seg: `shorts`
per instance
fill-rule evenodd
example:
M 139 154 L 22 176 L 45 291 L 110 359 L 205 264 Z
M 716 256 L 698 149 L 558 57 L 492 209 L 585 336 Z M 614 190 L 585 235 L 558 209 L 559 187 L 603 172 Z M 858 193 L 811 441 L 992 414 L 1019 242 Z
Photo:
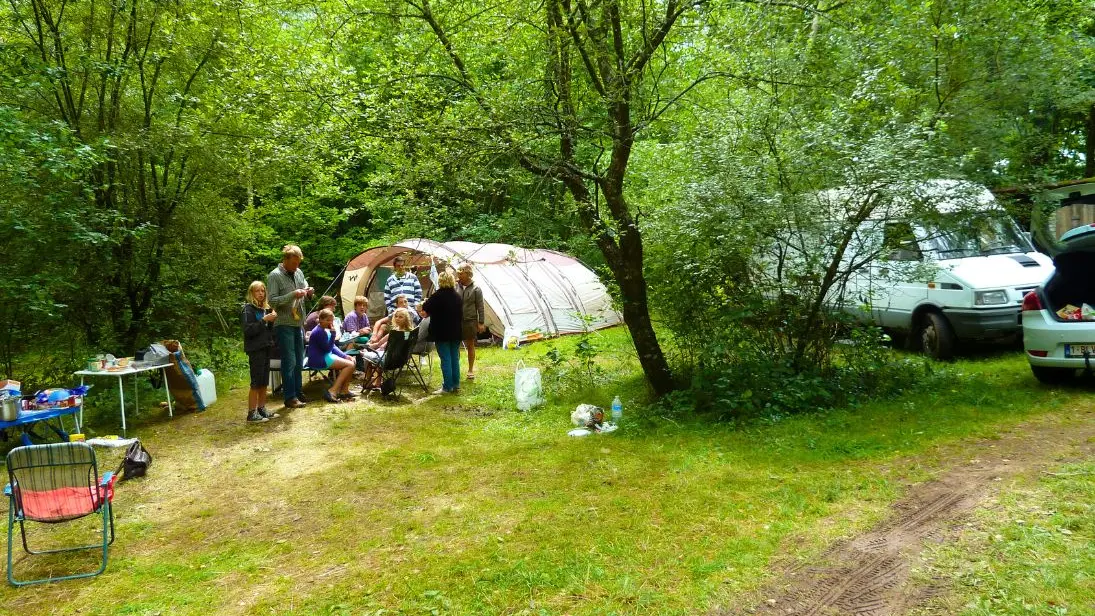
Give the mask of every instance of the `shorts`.
M 478 337 L 478 321 L 463 321 L 461 329 L 462 340 L 472 340 Z
M 326 354 L 324 359 L 325 363 L 325 368 L 331 368 L 332 366 L 339 357 L 331 353 Z
M 252 389 L 266 388 L 269 384 L 270 376 L 270 351 L 264 350 L 248 354 L 249 363 L 250 385 Z

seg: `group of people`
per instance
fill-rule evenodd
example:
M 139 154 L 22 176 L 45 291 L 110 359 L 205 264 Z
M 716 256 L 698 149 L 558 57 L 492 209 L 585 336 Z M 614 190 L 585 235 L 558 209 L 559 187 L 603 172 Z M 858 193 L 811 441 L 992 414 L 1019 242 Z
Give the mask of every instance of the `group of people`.
M 362 295 L 354 298 L 354 311 L 341 320 L 335 315 L 336 300 L 329 296 L 321 297 L 317 310 L 306 315 L 305 305 L 315 294 L 300 268 L 304 255 L 297 245 L 287 245 L 282 250 L 282 261 L 269 275 L 265 284 L 258 279 L 250 284 L 242 314 L 245 351 L 249 357 L 250 385 L 246 422 L 262 423 L 280 415 L 266 408 L 271 360 L 275 346 L 280 350 L 280 367 L 285 408 L 301 408 L 308 402 L 302 391 L 304 359 L 309 368 L 329 369 L 336 375 L 322 397 L 331 404 L 354 400 L 350 387 L 356 369 L 365 370 L 363 390 L 373 386 L 369 368 L 381 365 L 391 332 L 409 332 L 421 323 L 428 324 L 427 339 L 435 344 L 440 361 L 443 386 L 433 394 L 456 393 L 460 388 L 460 346 L 467 348 L 468 361 L 467 380 L 474 380 L 475 345 L 478 334 L 486 332 L 483 293 L 474 283 L 472 267 L 466 263 L 456 268 L 456 277 L 446 269 L 437 276 L 436 289 L 424 301 L 422 287 L 417 275 L 407 270 L 405 256 L 396 256 L 391 263 L 393 271 L 384 286 L 386 316 L 371 325 L 368 315 L 368 299 Z M 351 358 L 346 351 L 356 347 L 360 363 Z

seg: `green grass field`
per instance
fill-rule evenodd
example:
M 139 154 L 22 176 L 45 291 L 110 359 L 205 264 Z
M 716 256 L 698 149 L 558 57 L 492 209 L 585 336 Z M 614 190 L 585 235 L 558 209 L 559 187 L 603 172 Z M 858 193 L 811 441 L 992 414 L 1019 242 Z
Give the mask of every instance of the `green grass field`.
M 1054 391 L 1037 385 L 1018 352 L 964 360 L 947 367 L 946 386 L 854 408 L 730 426 L 662 417 L 642 406 L 646 392 L 624 329 L 597 334 L 605 381 L 571 391 L 526 414 L 512 408 L 513 371 L 518 359 L 535 366 L 553 344 L 569 353 L 575 340 L 534 344 L 517 351 L 481 349 L 476 383 L 465 383 L 462 394 L 401 403 L 373 400 L 335 406 L 312 404 L 265 425 L 244 425 L 246 386 L 222 384 L 221 399 L 208 412 L 167 419 L 165 411 L 144 411 L 130 426 L 156 457 L 148 477 L 119 485 L 115 500 L 119 535 L 107 573 L 95 579 L 0 591 L 0 610 L 24 614 L 694 614 L 733 604 L 768 581 L 772 560 L 807 560 L 837 540 L 870 528 L 910 484 L 930 478 L 955 445 L 1030 420 L 1065 423 L 1086 420 L 1074 411 L 1091 405 L 1089 388 Z M 995 614 L 999 597 L 1041 597 L 1037 585 L 1054 584 L 1055 605 L 1079 606 L 1091 593 L 1091 508 L 1095 498 L 1089 474 L 1035 481 L 1005 500 L 1019 512 L 1030 502 L 1049 502 L 1056 518 L 1011 522 L 938 555 L 940 570 L 959 571 L 955 600 L 972 614 Z M 607 406 L 617 392 L 625 400 L 625 427 L 613 434 L 568 438 L 570 411 L 581 401 Z M 115 417 L 99 407 L 99 433 L 114 431 Z M 46 561 L 35 569 L 83 566 L 81 559 Z M 1030 553 L 1052 549 L 1051 561 Z M 1062 471 L 1092 470 L 1089 463 Z

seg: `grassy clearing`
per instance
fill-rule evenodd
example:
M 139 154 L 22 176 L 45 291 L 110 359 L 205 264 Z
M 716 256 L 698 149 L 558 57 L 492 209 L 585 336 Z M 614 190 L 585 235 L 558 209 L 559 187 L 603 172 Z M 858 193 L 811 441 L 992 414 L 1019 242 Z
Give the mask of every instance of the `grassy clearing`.
M 1063 422 L 1090 396 L 1084 389 L 1053 391 L 1038 387 L 1018 354 L 964 361 L 949 368 L 951 385 L 853 409 L 733 426 L 664 419 L 640 408 L 646 392 L 622 328 L 599 333 L 600 365 L 609 379 L 584 383 L 529 414 L 512 410 L 513 368 L 518 360 L 539 365 L 549 343 L 516 350 L 482 349 L 475 383 L 465 383 L 463 394 L 398 404 L 373 400 L 347 405 L 306 407 L 262 426 L 243 425 L 245 387 L 235 386 L 204 414 L 175 417 L 145 412 L 132 426 L 156 457 L 149 478 L 121 485 L 116 499 L 119 537 L 108 573 L 96 579 L 24 590 L 0 589 L 0 605 L 19 613 L 94 614 L 689 614 L 732 602 L 763 584 L 773 556 L 807 559 L 834 541 L 872 526 L 909 483 L 930 478 L 954 444 L 1028 420 Z M 613 434 L 576 439 L 568 437 L 569 413 L 579 401 L 606 405 L 617 392 L 625 400 L 625 428 Z M 553 343 L 570 353 L 575 339 Z
M 923 609 L 923 614 L 938 613 L 978 616 L 1095 614 L 1095 462 L 1087 461 L 1063 465 L 1038 477 L 1020 477 L 1002 496 L 978 511 L 968 529 L 955 544 L 937 548 L 929 557 L 933 565 L 921 575 L 926 578 L 957 580 L 956 592 Z

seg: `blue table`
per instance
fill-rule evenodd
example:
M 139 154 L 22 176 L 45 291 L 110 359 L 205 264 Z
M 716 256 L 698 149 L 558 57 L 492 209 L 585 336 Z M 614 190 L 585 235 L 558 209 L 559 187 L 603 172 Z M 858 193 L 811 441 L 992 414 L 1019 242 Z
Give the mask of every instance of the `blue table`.
M 36 424 L 43 422 L 65 441 L 69 441 L 69 435 L 64 429 L 63 416 L 72 415 L 77 433 L 81 432 L 82 416 L 83 404 L 65 408 L 51 408 L 32 411 L 21 411 L 19 418 L 14 421 L 0 421 L 0 430 L 5 430 L 11 428 L 18 428 L 21 432 L 21 439 L 23 444 L 28 446 L 33 444 L 30 437 Z M 58 426 L 54 426 L 49 423 L 50 419 L 57 419 Z

